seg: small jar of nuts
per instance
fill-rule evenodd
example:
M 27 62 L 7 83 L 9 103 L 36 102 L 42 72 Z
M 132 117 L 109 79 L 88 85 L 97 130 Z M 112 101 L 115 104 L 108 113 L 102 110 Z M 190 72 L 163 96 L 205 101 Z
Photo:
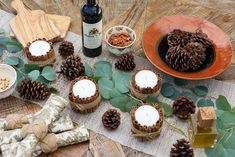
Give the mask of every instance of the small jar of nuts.
M 126 26 L 118 25 L 120 26 L 116 26 L 112 27 L 106 32 L 105 37 L 106 45 L 108 50 L 113 54 L 120 56 L 127 53 L 131 51 L 132 46 L 136 39 L 136 35 L 134 31 L 130 28 Z

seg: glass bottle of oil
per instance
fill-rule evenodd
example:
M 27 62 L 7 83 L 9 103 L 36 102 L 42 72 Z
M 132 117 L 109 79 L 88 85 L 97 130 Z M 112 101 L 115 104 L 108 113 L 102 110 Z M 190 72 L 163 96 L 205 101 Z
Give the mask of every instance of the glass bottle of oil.
M 216 116 L 214 107 L 201 107 L 196 114 L 192 114 L 190 118 L 188 127 L 190 143 L 191 143 L 192 147 L 199 148 L 212 147 L 216 141 L 217 137 L 216 122 L 215 124 Z

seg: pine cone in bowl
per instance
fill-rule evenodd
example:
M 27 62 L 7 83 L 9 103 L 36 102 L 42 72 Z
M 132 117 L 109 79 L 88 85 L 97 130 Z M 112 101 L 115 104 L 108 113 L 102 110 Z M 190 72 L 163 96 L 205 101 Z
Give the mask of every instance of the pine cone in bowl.
M 205 33 L 203 33 L 201 29 L 197 29 L 192 35 L 191 41 L 194 42 L 198 42 L 204 45 L 205 47 L 206 48 L 207 48 L 213 45 L 213 41 L 210 39 L 208 37 Z
M 184 47 L 189 41 L 190 43 L 190 39 L 192 35 L 192 33 L 180 30 L 181 29 L 174 29 L 173 31 L 168 34 L 167 38 L 168 44 L 170 47 L 177 46 Z

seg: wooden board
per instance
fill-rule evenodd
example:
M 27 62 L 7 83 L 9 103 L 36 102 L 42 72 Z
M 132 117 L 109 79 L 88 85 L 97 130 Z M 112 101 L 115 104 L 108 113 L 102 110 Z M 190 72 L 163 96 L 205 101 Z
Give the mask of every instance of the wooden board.
M 17 38 L 22 44 L 24 46 L 29 42 L 39 38 L 45 38 L 50 41 L 56 41 L 57 39 L 65 37 L 66 34 L 70 25 L 71 18 L 67 16 L 49 15 L 46 14 L 41 10 L 30 11 L 26 9 L 25 8 L 23 4 L 20 0 L 15 0 L 12 2 L 12 6 L 17 10 L 18 14 L 15 18 L 11 20 L 10 25 L 13 31 Z

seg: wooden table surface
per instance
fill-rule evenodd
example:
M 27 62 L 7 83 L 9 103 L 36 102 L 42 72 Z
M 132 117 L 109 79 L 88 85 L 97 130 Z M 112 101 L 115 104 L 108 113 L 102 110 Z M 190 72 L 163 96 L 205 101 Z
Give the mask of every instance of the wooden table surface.
M 136 32 L 138 38 L 135 44 L 134 51 L 138 56 L 145 57 L 141 45 L 141 37 L 144 30 L 151 21 L 159 19 L 164 16 L 168 15 L 179 14 L 193 15 L 210 21 L 218 26 L 230 36 L 235 51 L 235 0 L 97 0 L 104 10 L 103 17 L 104 27 L 104 31 L 113 25 L 122 24 L 132 27 Z M 79 34 L 81 34 L 80 8 L 84 0 L 22 0 L 27 8 L 32 10 L 37 9 L 41 9 L 48 13 L 71 16 L 72 20 L 70 31 Z M 103 149 L 107 151 L 107 154 L 102 156 L 109 156 L 113 149 L 118 153 L 112 155 L 112 157 L 117 156 L 123 156 L 123 150 L 126 156 L 134 157 L 150 156 L 124 146 L 120 147 L 120 145 L 98 134 L 92 133 L 92 142 L 97 143 L 94 145 L 100 145 L 99 149 Z M 230 67 L 226 72 L 216 78 L 218 79 L 235 82 L 235 55 Z M 10 7 L 11 0 L 0 0 L 0 8 L 12 13 L 16 12 Z M 76 156 L 89 156 L 88 144 L 89 143 L 84 143 L 79 150 L 76 151 Z M 22 110 L 35 110 L 34 106 L 22 105 Z M 4 100 L 6 104 L 14 98 Z M 64 156 L 68 157 L 69 155 L 64 151 Z M 8 109 L 5 111 L 1 111 L 1 113 L 6 113 Z M 110 145 L 110 149 L 106 148 Z M 56 156 L 56 152 L 55 154 L 52 156 Z M 91 152 L 90 156 L 92 156 Z

